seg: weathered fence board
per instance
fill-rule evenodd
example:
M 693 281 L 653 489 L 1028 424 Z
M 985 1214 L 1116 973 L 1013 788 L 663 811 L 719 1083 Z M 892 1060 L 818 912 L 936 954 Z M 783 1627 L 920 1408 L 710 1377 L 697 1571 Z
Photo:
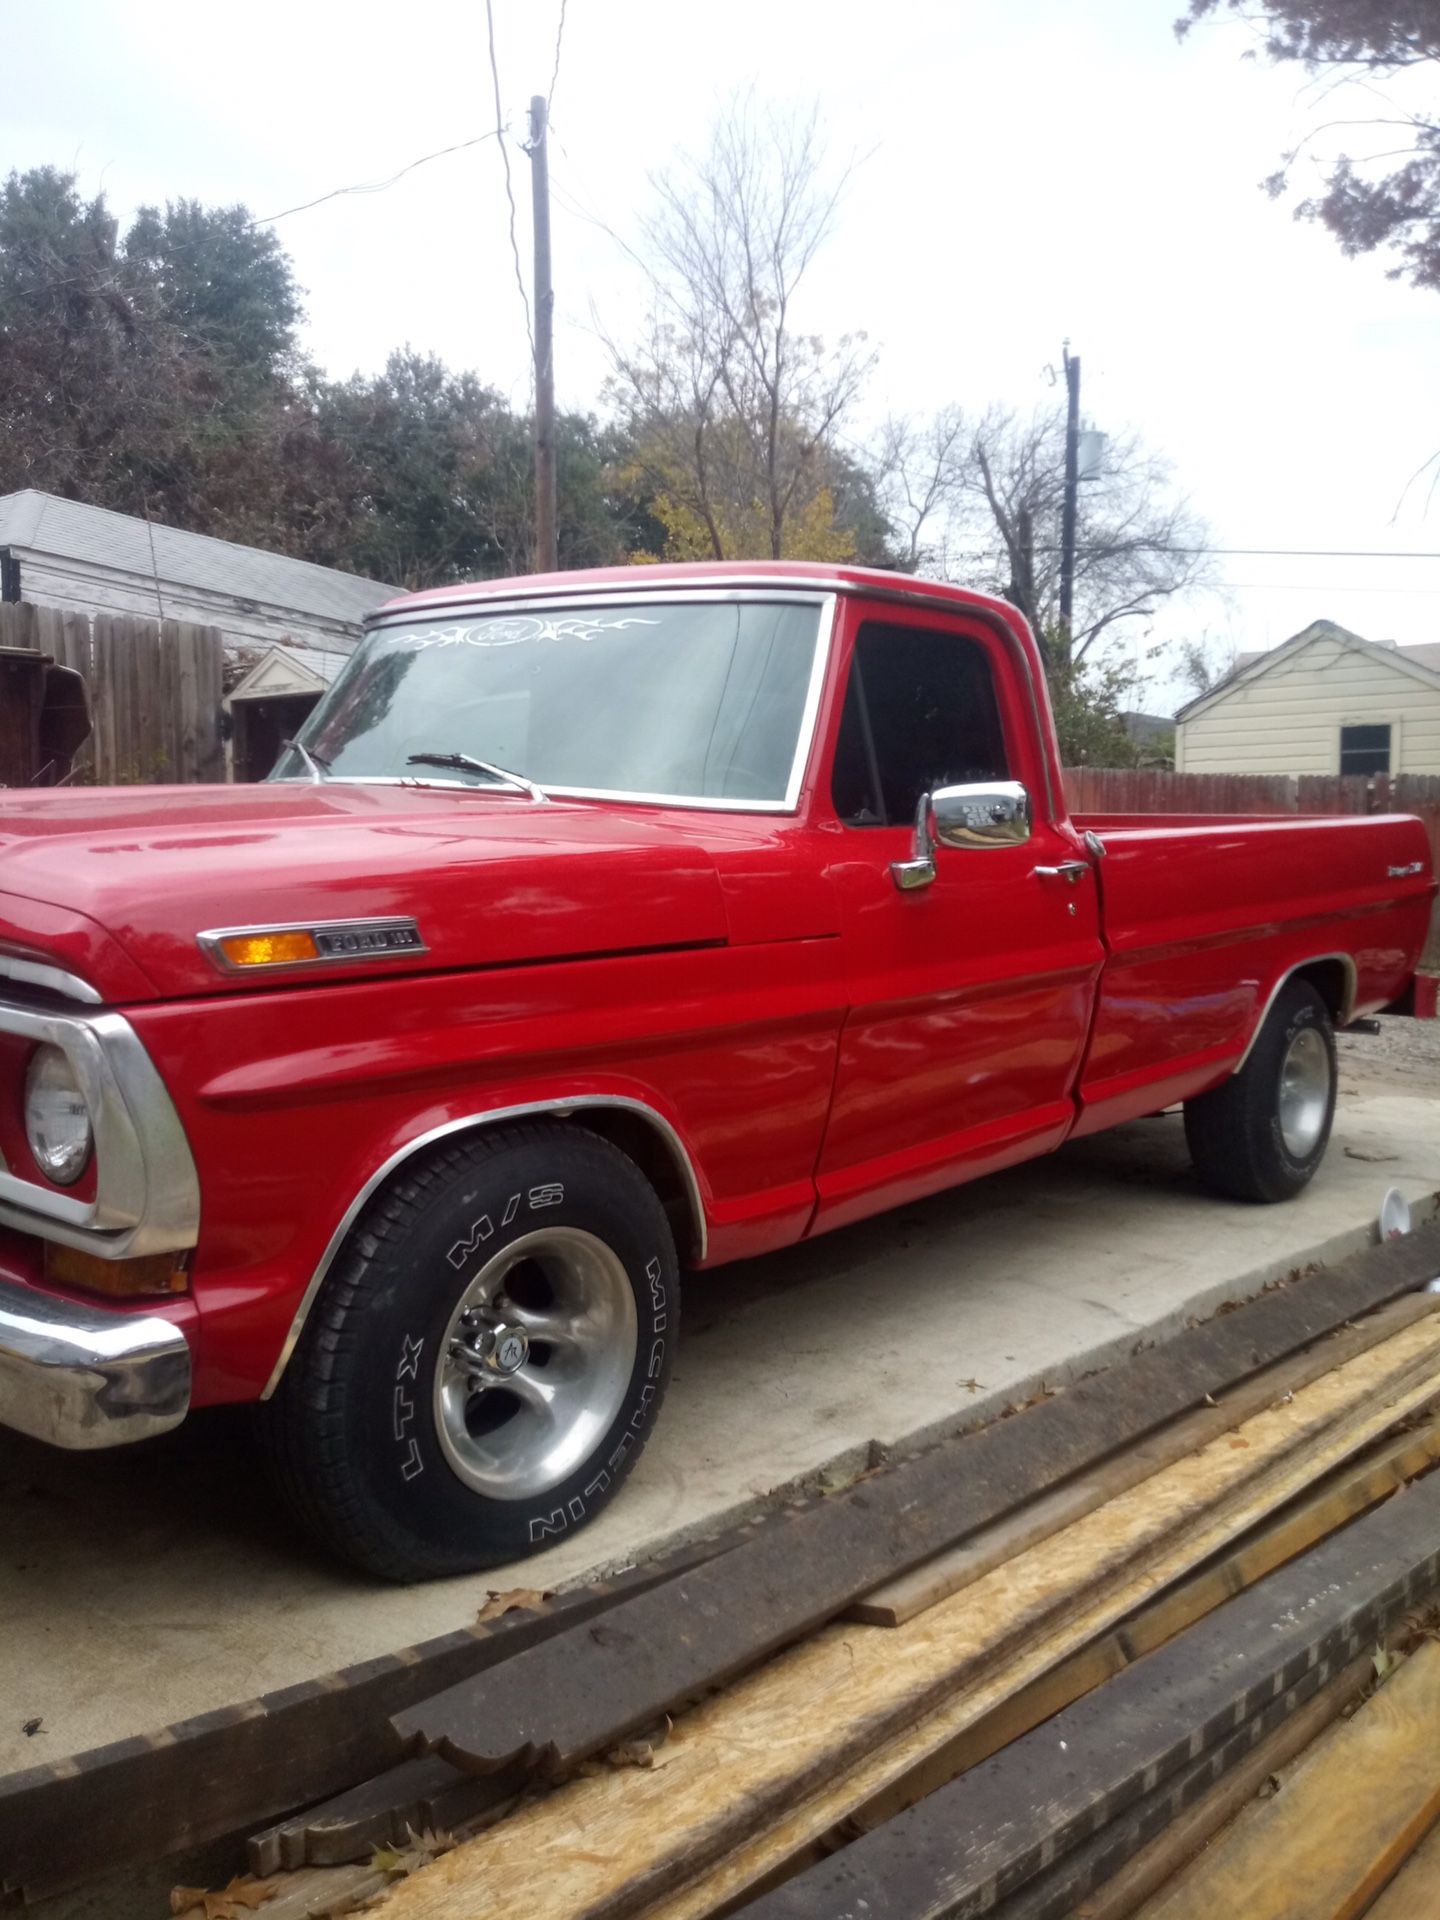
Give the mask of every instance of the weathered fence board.
M 85 676 L 91 701 L 93 735 L 76 757 L 75 781 L 102 785 L 167 782 L 211 782 L 225 779 L 220 723 L 223 676 L 223 642 L 219 629 L 173 620 L 158 621 L 121 615 L 64 613 L 23 603 L 0 604 L 0 646 L 20 646 L 40 651 Z

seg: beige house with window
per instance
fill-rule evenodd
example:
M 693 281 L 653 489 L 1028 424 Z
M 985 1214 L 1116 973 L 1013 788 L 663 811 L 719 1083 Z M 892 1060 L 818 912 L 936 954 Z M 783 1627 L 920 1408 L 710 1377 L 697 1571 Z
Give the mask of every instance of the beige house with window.
M 1188 773 L 1345 774 L 1440 774 L 1440 642 L 1403 647 L 1390 642 L 1369 642 L 1330 621 L 1319 620 L 1271 652 L 1241 656 L 1230 677 L 1176 714 L 1175 770 Z

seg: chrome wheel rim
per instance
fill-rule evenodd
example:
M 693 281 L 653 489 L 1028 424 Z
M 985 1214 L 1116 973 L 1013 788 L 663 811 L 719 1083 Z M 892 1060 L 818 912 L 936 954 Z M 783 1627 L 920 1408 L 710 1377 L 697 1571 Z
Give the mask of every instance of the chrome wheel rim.
M 1331 1060 L 1320 1031 L 1306 1026 L 1292 1038 L 1281 1065 L 1279 1097 L 1279 1122 L 1286 1151 L 1296 1160 L 1304 1160 L 1313 1151 L 1325 1128 L 1331 1089 Z
M 555 1227 L 526 1234 L 492 1257 L 465 1285 L 442 1338 L 434 1385 L 434 1416 L 439 1443 L 451 1468 L 468 1487 L 489 1498 L 518 1501 L 544 1492 L 568 1478 L 593 1452 L 621 1408 L 633 1370 L 638 1340 L 635 1299 L 624 1265 L 604 1241 L 579 1229 Z

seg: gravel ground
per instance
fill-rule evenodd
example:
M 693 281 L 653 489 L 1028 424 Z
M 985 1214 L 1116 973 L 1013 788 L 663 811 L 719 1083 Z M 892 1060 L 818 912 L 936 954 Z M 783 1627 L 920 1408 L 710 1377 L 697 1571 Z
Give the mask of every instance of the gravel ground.
M 1342 1078 L 1345 1082 L 1383 1083 L 1399 1091 L 1440 1094 L 1440 1020 L 1419 1020 L 1387 1016 L 1380 1021 L 1381 1034 L 1374 1036 L 1340 1034 L 1338 1041 Z

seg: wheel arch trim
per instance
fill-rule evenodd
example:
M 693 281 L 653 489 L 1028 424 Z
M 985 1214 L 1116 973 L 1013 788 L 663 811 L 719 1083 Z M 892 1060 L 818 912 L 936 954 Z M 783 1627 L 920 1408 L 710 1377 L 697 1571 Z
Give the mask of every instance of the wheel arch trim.
M 674 1126 L 652 1106 L 629 1095 L 591 1094 L 547 1099 L 495 1108 L 456 1118 L 409 1139 L 386 1158 L 355 1194 L 334 1230 L 296 1308 L 278 1357 L 259 1399 L 266 1402 L 273 1396 L 299 1341 L 313 1304 L 341 1249 L 368 1201 L 406 1162 L 441 1141 L 469 1133 L 477 1133 L 513 1120 L 547 1116 L 565 1119 L 578 1112 L 611 1110 L 631 1114 L 649 1125 L 666 1150 L 681 1181 L 691 1217 L 698 1260 L 703 1263 L 707 1252 L 707 1218 L 698 1177 L 692 1158 Z
M 1242 1071 L 1249 1059 L 1281 992 L 1290 981 L 1316 967 L 1328 964 L 1339 964 L 1345 981 L 1340 1004 L 1336 1011 L 1335 1024 L 1338 1029 L 1344 1027 L 1353 1016 L 1358 994 L 1358 970 L 1353 956 L 1343 952 L 1329 952 L 1309 956 L 1293 964 L 1276 979 L 1253 1026 L 1243 1052 L 1232 1071 L 1232 1075 Z

